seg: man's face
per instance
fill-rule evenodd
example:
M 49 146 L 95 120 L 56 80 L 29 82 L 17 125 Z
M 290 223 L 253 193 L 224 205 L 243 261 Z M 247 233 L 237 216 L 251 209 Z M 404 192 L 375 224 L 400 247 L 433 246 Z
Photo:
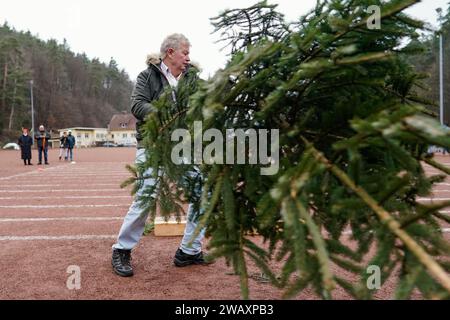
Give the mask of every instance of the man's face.
M 167 51 L 169 60 L 170 60 L 172 66 L 171 71 L 175 76 L 179 76 L 178 75 L 186 70 L 190 62 L 189 54 L 190 54 L 189 48 L 188 44 L 185 43 L 180 46 L 180 48 L 175 50 L 171 48 Z

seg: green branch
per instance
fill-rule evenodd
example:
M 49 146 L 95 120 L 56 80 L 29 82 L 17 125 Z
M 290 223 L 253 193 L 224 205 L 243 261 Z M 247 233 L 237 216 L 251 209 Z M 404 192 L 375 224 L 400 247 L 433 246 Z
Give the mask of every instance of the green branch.
M 361 198 L 377 215 L 382 223 L 402 241 L 406 246 L 428 270 L 433 277 L 438 280 L 447 291 L 450 292 L 450 278 L 446 272 L 408 233 L 402 230 L 400 223 L 397 221 L 383 208 L 362 188 L 358 186 L 350 179 L 346 173 L 333 164 L 321 153 L 310 144 L 306 139 L 302 138 L 310 149 L 316 160 L 324 164 L 328 170 L 332 172 L 339 180 Z
M 293 197 L 298 211 L 299 211 L 301 218 L 303 218 L 309 231 L 312 236 L 312 240 L 317 250 L 317 254 L 320 265 L 321 265 L 320 270 L 322 277 L 323 284 L 326 291 L 327 298 L 331 298 L 331 292 L 336 286 L 331 268 L 331 264 L 325 242 L 322 236 L 319 228 L 314 221 L 311 216 L 306 209 L 294 194 Z

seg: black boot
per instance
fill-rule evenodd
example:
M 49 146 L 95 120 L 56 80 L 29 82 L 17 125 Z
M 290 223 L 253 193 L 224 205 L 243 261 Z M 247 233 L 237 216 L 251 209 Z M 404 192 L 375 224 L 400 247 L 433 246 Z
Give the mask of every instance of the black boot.
M 113 269 L 115 273 L 121 276 L 126 277 L 133 276 L 133 270 L 131 264 L 131 250 L 113 249 L 112 255 L 112 259 L 111 261 Z
M 202 252 L 199 253 L 195 255 L 190 255 L 185 253 L 179 248 L 176 252 L 174 259 L 174 264 L 178 267 L 182 267 L 194 264 L 201 265 L 206 265 L 214 263 L 214 261 L 206 254 Z
M 31 164 L 30 158 L 28 161 L 28 165 L 32 165 L 32 162 Z
M 22 160 L 24 161 L 24 165 L 27 165 L 26 160 Z

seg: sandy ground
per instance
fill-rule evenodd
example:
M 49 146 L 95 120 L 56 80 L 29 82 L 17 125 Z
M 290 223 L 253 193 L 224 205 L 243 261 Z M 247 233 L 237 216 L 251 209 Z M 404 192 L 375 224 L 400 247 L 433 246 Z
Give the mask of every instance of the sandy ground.
M 135 277 L 125 278 L 114 275 L 110 263 L 111 249 L 131 200 L 130 190 L 120 189 L 119 185 L 129 175 L 125 168 L 125 164 L 134 162 L 135 148 L 98 148 L 75 150 L 74 156 L 75 164 L 57 160 L 59 150 L 50 150 L 49 157 L 50 166 L 36 166 L 37 153 L 33 150 L 33 166 L 24 166 L 18 151 L 0 151 L 0 265 L 2 272 L 0 287 L 0 299 L 225 299 L 241 299 L 239 277 L 230 274 L 232 270 L 223 259 L 210 266 L 192 266 L 177 269 L 171 261 L 182 237 L 155 237 L 151 235 L 143 237 L 133 254 Z M 282 292 L 268 284 L 250 279 L 250 298 L 255 299 L 281 299 Z M 78 266 L 81 271 L 80 289 L 69 289 L 67 284 L 71 279 L 70 266 Z M 377 294 L 378 299 L 390 299 L 396 279 L 390 279 Z M 295 299 L 318 299 L 311 289 L 306 289 Z M 440 186 L 436 197 L 450 197 L 450 187 Z M 341 288 L 334 291 L 335 299 L 351 299 Z M 450 163 L 450 157 L 441 157 L 440 161 Z M 250 265 L 250 273 L 257 272 L 257 267 Z M 253 241 L 260 243 L 261 238 L 253 237 Z M 420 299 L 420 294 L 413 297 Z

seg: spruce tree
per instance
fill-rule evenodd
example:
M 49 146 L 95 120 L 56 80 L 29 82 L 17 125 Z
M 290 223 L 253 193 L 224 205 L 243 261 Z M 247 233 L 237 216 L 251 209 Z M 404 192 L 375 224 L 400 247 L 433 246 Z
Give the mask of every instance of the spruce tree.
M 450 205 L 449 201 L 423 204 L 417 198 L 429 196 L 435 183 L 443 181 L 450 169 L 438 163 L 426 152 L 429 145 L 450 147 L 450 137 L 428 113 L 426 103 L 416 92 L 422 78 L 407 61 L 409 56 L 421 52 L 416 40 L 423 23 L 410 18 L 402 11 L 419 1 L 415 0 L 320 0 L 314 9 L 294 23 L 286 24 L 275 6 L 262 2 L 249 8 L 230 10 L 211 20 L 231 50 L 229 63 L 209 81 L 181 82 L 177 90 L 177 103 L 171 103 L 169 91 L 153 104 L 157 111 L 148 115 L 145 127 L 146 162 L 135 170 L 130 168 L 134 175 L 124 185 L 136 181 L 135 190 L 145 178 L 155 179 L 155 185 L 146 189 L 141 199 L 143 210 L 149 210 L 154 218 L 157 205 L 165 217 L 174 213 L 180 218 L 183 200 L 198 203 L 200 227 L 206 226 L 211 254 L 215 257 L 224 257 L 239 275 L 243 298 L 250 298 L 248 261 L 252 259 L 274 286 L 284 289 L 286 298 L 293 297 L 307 287 L 314 288 L 317 295 L 325 299 L 333 298 L 333 290 L 339 285 L 357 299 L 369 299 L 376 291 L 367 287 L 369 265 L 380 267 L 382 285 L 391 274 L 396 277 L 395 299 L 408 298 L 416 287 L 425 298 L 448 298 L 450 293 L 449 262 L 450 247 L 442 232 L 442 225 L 450 220 L 448 215 L 439 211 Z M 175 129 L 189 130 L 192 143 L 201 137 L 194 135 L 195 121 L 201 121 L 204 130 L 216 127 L 225 137 L 226 129 L 279 129 L 279 171 L 273 175 L 262 175 L 260 170 L 268 164 L 199 164 L 192 161 L 177 166 L 171 158 L 173 148 L 180 142 L 170 139 Z M 372 4 L 381 7 L 381 28 L 368 27 L 373 16 L 368 9 Z M 351 282 L 343 273 L 334 271 L 336 266 L 358 276 L 358 283 Z M 435 167 L 441 174 L 425 175 L 424 164 Z M 264 239 L 264 245 L 256 244 L 252 236 L 255 232 Z M 150 168 L 154 171 L 149 177 L 141 173 Z M 202 142 L 204 150 L 211 142 Z

